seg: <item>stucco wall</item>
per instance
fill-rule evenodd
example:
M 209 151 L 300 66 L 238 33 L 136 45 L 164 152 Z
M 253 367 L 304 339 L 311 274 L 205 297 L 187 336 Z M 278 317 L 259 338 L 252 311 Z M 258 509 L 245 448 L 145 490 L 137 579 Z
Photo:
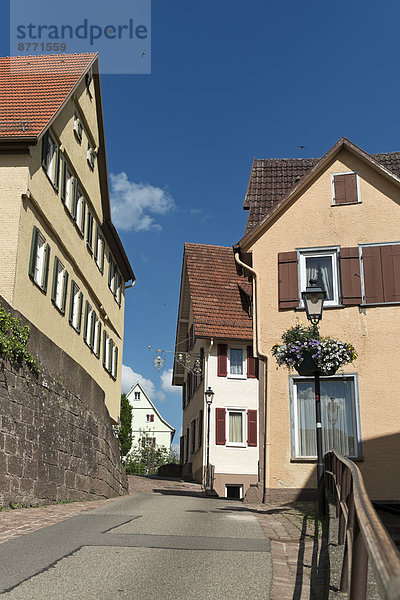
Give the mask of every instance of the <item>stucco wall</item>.
M 268 420 L 267 436 L 268 448 L 267 487 L 273 490 L 298 490 L 304 486 L 315 487 L 315 465 L 309 462 L 299 464 L 291 461 L 289 388 L 289 375 L 285 368 L 276 369 L 276 362 L 271 355 L 271 348 L 280 338 L 283 331 L 296 323 L 297 318 L 306 321 L 304 311 L 284 310 L 278 312 L 278 253 L 292 251 L 298 248 L 338 245 L 350 248 L 362 243 L 396 242 L 400 240 L 398 223 L 400 219 L 400 190 L 348 151 L 342 151 L 326 169 L 278 218 L 274 219 L 251 245 L 250 249 L 253 254 L 253 265 L 258 274 L 257 314 L 259 319 L 260 349 L 268 357 L 267 386 Z M 375 499 L 400 499 L 400 483 L 398 461 L 400 429 L 398 392 L 400 381 L 399 357 L 396 350 L 400 319 L 400 305 L 362 307 L 326 308 L 320 327 L 321 335 L 328 335 L 353 343 L 360 356 L 355 363 L 344 368 L 345 373 L 358 373 L 360 414 L 363 460 L 359 462 L 370 495 Z M 360 180 L 361 204 L 332 206 L 331 173 L 359 171 Z
M 171 429 L 159 416 L 152 405 L 144 391 L 139 385 L 135 385 L 130 391 L 127 396 L 129 402 L 132 407 L 132 424 L 133 440 L 132 445 L 136 445 L 140 443 L 141 438 L 145 435 L 152 438 L 156 437 L 156 446 L 164 446 L 169 452 L 171 448 Z M 146 419 L 146 414 L 154 415 L 154 421 L 149 423 Z M 135 399 L 135 392 L 140 392 L 140 400 Z

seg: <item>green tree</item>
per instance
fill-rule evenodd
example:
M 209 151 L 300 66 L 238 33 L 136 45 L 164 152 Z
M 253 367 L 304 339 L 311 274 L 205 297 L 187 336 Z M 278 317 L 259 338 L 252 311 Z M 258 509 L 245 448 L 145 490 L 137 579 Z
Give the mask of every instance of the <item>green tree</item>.
M 129 402 L 125 393 L 121 395 L 120 423 L 120 424 L 117 430 L 117 435 L 119 440 L 121 451 L 123 458 L 127 456 L 131 449 L 132 443 L 132 408 Z
M 134 445 L 126 462 L 126 469 L 128 474 L 139 475 L 143 475 L 156 474 L 159 467 L 170 462 L 170 452 L 163 446 L 159 446 L 153 445 L 153 437 L 151 432 L 143 431 L 137 445 Z

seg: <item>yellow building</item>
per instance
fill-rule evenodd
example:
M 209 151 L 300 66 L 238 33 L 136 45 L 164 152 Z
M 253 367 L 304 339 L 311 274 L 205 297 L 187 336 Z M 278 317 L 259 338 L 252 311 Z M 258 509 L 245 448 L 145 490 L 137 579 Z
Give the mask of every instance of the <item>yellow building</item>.
M 244 205 L 249 211 L 247 232 L 235 247 L 236 258 L 253 281 L 254 315 L 254 352 L 260 359 L 260 428 L 265 431 L 265 445 L 260 454 L 261 475 L 258 495 L 271 499 L 295 499 L 316 488 L 315 464 L 316 460 L 315 421 L 312 378 L 303 377 L 278 366 L 271 350 L 284 331 L 301 320 L 307 322 L 300 295 L 312 277 L 325 287 L 327 298 L 319 332 L 353 344 L 359 359 L 339 370 L 335 376 L 321 378 L 322 425 L 324 436 L 324 451 L 333 447 L 356 461 L 364 477 L 368 492 L 373 500 L 400 500 L 400 484 L 398 460 L 400 446 L 400 427 L 398 391 L 400 384 L 399 354 L 397 350 L 400 321 L 400 153 L 369 155 L 343 137 L 322 159 L 299 159 L 255 160 Z
M 87 371 L 105 392 L 105 402 L 112 420 L 118 422 L 120 401 L 122 350 L 124 326 L 125 283 L 134 280 L 133 272 L 111 218 L 98 58 L 98 54 L 76 54 L 0 58 L 0 202 L 1 236 L 0 295 Z

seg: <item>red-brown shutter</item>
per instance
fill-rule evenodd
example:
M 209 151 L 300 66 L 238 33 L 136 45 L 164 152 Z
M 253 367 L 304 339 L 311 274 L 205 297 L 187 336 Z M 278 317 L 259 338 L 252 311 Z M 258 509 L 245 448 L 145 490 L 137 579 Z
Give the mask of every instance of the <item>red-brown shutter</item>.
M 389 245 L 381 246 L 381 259 L 383 279 L 384 297 L 384 302 L 400 302 L 400 245 Z
M 353 203 L 358 203 L 357 186 L 357 177 L 355 173 L 347 173 L 349 174 L 334 175 L 334 204 Z
M 256 376 L 255 359 L 253 355 L 253 347 L 251 346 L 247 346 L 247 377 L 250 378 L 255 378 Z
M 198 447 L 200 448 L 202 444 L 202 440 L 203 424 L 203 410 L 200 410 L 199 416 L 198 427 Z
M 381 247 L 377 246 L 364 246 L 362 249 L 362 255 L 364 275 L 365 303 L 384 303 L 383 278 L 381 256 Z
M 226 441 L 225 434 L 225 412 L 226 414 L 225 408 L 216 408 L 216 445 L 225 445 Z
M 247 410 L 248 424 L 248 446 L 257 446 L 257 410 Z
M 226 377 L 227 375 L 227 345 L 225 344 L 218 344 L 218 356 L 217 371 L 217 375 L 220 377 Z
M 278 257 L 279 301 L 279 309 L 288 309 L 297 307 L 299 304 L 298 277 L 298 260 L 296 251 L 288 252 L 278 253 Z
M 342 296 L 342 301 L 344 305 L 356 305 L 361 304 L 362 300 L 360 268 L 359 252 L 358 247 L 354 247 L 352 248 L 340 248 L 340 255 L 341 286 Z

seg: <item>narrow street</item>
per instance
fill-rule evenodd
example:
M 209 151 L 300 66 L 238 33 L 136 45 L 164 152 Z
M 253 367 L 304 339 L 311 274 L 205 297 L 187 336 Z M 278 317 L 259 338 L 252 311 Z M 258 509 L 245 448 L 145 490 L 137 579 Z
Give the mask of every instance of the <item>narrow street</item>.
M 2 566 L 0 578 L 0 589 L 5 599 L 15 600 L 78 599 L 178 599 L 268 599 L 272 572 L 270 545 L 256 517 L 242 508 L 241 503 L 205 497 L 197 485 L 175 482 L 139 479 L 139 489 L 130 495 L 105 504 L 91 511 L 17 538 L 0 545 L 0 559 Z

